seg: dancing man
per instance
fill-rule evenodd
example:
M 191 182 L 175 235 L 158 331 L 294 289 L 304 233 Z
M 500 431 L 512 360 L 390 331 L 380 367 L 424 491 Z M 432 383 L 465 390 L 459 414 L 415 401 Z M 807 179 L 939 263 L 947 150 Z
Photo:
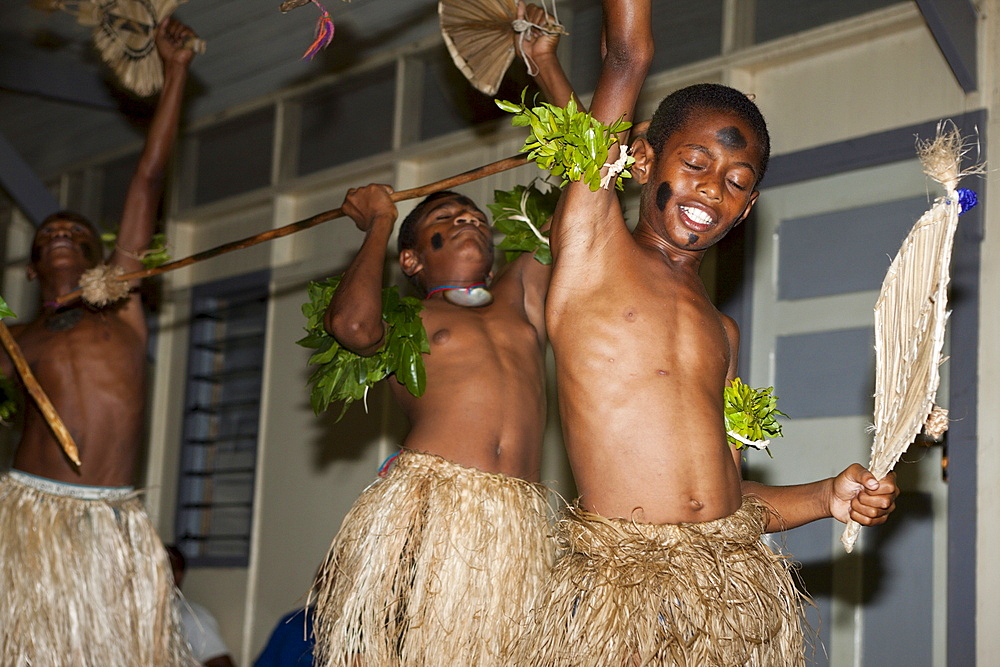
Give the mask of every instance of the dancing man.
M 98 310 L 79 303 L 60 308 L 53 300 L 77 288 L 82 274 L 103 261 L 102 242 L 95 228 L 81 215 L 65 211 L 46 217 L 34 235 L 27 277 L 39 280 L 42 308 L 36 320 L 10 328 L 31 368 L 76 441 L 82 462 L 79 468 L 66 458 L 39 410 L 26 400 L 23 429 L 11 470 L 0 478 L 0 663 L 7 665 L 187 665 L 192 661 L 174 612 L 174 586 L 166 552 L 132 486 L 138 451 L 144 432 L 147 327 L 139 295 Z M 152 237 L 166 168 L 177 130 L 184 88 L 193 52 L 184 46 L 195 33 L 178 21 L 166 18 L 157 29 L 155 43 L 164 67 L 164 84 L 125 203 L 116 247 L 107 264 L 128 271 L 142 268 L 140 260 Z M 5 373 L 11 375 L 12 361 L 4 354 L 0 362 Z
M 892 477 L 880 481 L 856 463 L 834 478 L 792 487 L 770 487 L 742 481 L 738 453 L 728 445 L 723 416 L 723 387 L 736 376 L 739 335 L 737 324 L 714 308 L 697 273 L 705 251 L 746 218 L 756 200 L 769 153 L 768 131 L 757 107 L 742 94 L 724 86 L 704 85 L 684 89 L 663 100 L 644 138 L 635 143 L 633 174 L 642 187 L 637 228 L 630 234 L 614 189 L 591 192 L 583 182 L 569 185 L 552 226 L 552 246 L 555 262 L 545 313 L 555 354 L 563 432 L 580 499 L 565 512 L 555 531 L 566 554 L 555 566 L 548 596 L 531 636 L 510 664 L 576 665 L 803 665 L 800 599 L 784 560 L 761 543 L 760 534 L 831 516 L 870 525 L 882 523 L 893 508 L 896 489 Z M 590 111 L 601 122 L 630 119 L 653 53 L 649 0 L 604 0 L 606 55 Z

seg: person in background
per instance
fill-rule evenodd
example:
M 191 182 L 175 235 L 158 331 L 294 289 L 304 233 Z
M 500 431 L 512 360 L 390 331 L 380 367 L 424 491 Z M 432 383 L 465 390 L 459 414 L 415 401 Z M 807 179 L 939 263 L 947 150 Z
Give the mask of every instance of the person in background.
M 196 660 L 205 667 L 236 667 L 230 654 L 228 648 L 221 637 L 217 621 L 207 609 L 178 595 L 177 600 L 178 611 L 186 638 Z M 186 572 L 186 559 L 182 552 L 174 545 L 167 545 L 167 550 L 176 587 L 181 588 Z

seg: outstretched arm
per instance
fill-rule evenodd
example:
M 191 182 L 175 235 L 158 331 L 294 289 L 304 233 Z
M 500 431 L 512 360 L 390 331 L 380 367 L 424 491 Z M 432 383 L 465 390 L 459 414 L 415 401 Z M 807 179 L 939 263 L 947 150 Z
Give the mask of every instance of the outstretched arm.
M 742 486 L 743 495 L 757 495 L 775 510 L 777 516 L 772 516 L 767 527 L 768 532 L 790 529 L 819 519 L 831 517 L 846 523 L 849 518 L 865 526 L 871 526 L 883 524 L 895 507 L 895 499 L 899 492 L 895 482 L 895 473 L 891 473 L 881 480 L 877 480 L 869 471 L 856 462 L 835 477 L 806 484 L 778 487 L 765 485 L 749 481 L 743 481 Z
M 195 52 L 183 46 L 195 34 L 190 28 L 176 20 L 167 18 L 158 26 L 155 41 L 157 49 L 163 63 L 164 83 L 148 132 L 145 145 L 128 189 L 115 251 L 109 261 L 131 271 L 143 268 L 137 255 L 148 248 L 154 230 L 157 207 L 162 193 L 165 173 L 177 132 L 184 89 L 190 63 Z
M 359 251 L 344 274 L 325 314 L 324 323 L 326 330 L 348 349 L 358 354 L 367 356 L 375 353 L 383 345 L 386 327 L 382 317 L 382 284 L 387 245 L 397 216 L 397 210 L 391 198 L 392 188 L 386 185 L 371 184 L 362 188 L 351 188 L 341 208 L 367 234 Z
M 794 528 L 816 520 L 832 517 L 846 523 L 850 519 L 868 527 L 884 523 L 895 508 L 895 499 L 898 493 L 893 472 L 880 481 L 860 464 L 854 463 L 835 477 L 804 484 L 788 486 L 770 486 L 747 480 L 742 481 L 742 494 L 758 496 L 776 512 L 770 517 L 766 532 L 774 532 Z M 729 316 L 722 316 L 731 351 L 727 382 L 731 382 L 737 375 L 739 339 L 739 328 Z M 741 451 L 733 447 L 732 451 L 737 468 L 741 469 Z
M 604 0 L 604 60 L 590 110 L 593 117 L 605 124 L 611 124 L 622 118 L 631 122 L 635 105 L 653 55 L 650 0 Z M 606 238 L 610 228 L 609 221 L 618 219 L 621 223 L 614 232 L 628 235 L 614 189 L 591 192 L 584 182 L 575 182 L 567 187 L 553 223 L 552 248 L 558 265 L 560 253 L 573 252 L 574 258 L 568 260 L 579 264 L 581 271 L 593 262 L 593 254 Z M 620 144 L 613 144 L 609 152 L 608 162 L 612 163 L 619 158 Z
M 574 99 L 579 108 L 585 108 L 573 89 L 557 56 L 557 49 L 560 38 L 559 33 L 549 33 L 532 27 L 518 40 L 521 55 L 525 59 L 530 74 L 533 67 L 537 70 L 532 75 L 548 102 L 554 105 L 563 107 L 567 105 L 570 99 Z M 551 19 L 542 8 L 534 4 L 526 5 L 522 0 L 518 5 L 517 17 L 537 26 L 543 26 L 551 23 Z

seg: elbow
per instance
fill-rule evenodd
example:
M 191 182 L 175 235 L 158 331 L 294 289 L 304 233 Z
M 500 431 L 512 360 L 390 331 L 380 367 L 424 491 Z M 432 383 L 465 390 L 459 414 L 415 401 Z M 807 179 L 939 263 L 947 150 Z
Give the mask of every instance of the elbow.
M 324 318 L 324 329 L 332 336 L 345 348 L 355 353 L 367 356 L 376 351 L 381 344 L 384 334 L 382 322 L 378 321 L 374 326 L 370 323 L 361 320 L 348 314 L 328 311 Z
M 604 55 L 604 64 L 618 69 L 632 71 L 647 71 L 652 63 L 655 50 L 651 32 L 643 36 L 630 35 L 622 39 L 609 39 L 606 45 L 606 51 Z

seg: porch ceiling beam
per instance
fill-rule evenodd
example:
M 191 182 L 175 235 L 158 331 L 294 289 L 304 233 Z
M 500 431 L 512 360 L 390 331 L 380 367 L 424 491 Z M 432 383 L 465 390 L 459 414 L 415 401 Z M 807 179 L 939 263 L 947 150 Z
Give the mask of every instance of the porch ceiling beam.
M 119 106 L 98 74 L 92 69 L 69 58 L 50 54 L 37 50 L 28 53 L 16 50 L 5 52 L 0 62 L 0 88 L 15 92 L 40 96 L 48 99 L 117 112 Z
M 966 93 L 977 91 L 977 14 L 971 0 L 915 0 L 930 30 L 960 85 Z
M 36 227 L 48 215 L 61 209 L 59 204 L 32 169 L 5 137 L 0 133 L 0 186 L 12 198 L 14 202 Z

